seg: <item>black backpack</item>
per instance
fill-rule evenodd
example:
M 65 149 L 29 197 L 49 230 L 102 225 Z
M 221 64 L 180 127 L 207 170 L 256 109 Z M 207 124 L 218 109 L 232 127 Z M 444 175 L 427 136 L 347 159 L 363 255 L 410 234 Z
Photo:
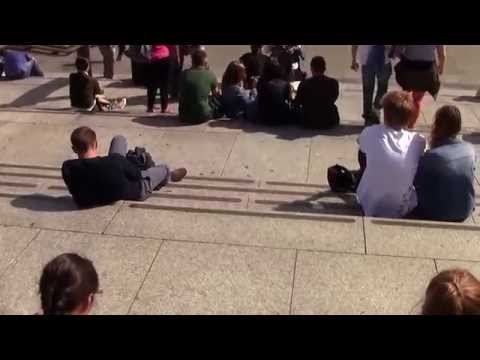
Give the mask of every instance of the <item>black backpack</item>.
M 355 192 L 356 190 L 357 180 L 354 174 L 346 168 L 340 165 L 336 164 L 336 165 L 329 167 L 327 171 L 327 177 L 329 185 L 332 191 L 340 193 Z
M 145 148 L 137 147 L 136 146 L 134 150 L 129 150 L 126 155 L 126 158 L 135 165 L 141 170 L 146 170 L 150 168 L 155 166 L 155 163 L 152 158 L 151 154 L 147 152 Z

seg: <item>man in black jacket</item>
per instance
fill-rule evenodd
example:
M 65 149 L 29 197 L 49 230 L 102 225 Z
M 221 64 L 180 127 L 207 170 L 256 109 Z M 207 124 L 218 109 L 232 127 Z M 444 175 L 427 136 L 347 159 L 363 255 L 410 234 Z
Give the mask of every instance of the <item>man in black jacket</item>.
M 72 149 L 77 154 L 78 159 L 65 161 L 62 166 L 62 176 L 76 204 L 80 207 L 89 207 L 110 204 L 119 200 L 125 200 L 144 201 L 156 190 L 167 184 L 169 180 L 177 182 L 183 179 L 187 172 L 185 168 L 180 168 L 172 171 L 165 165 L 159 165 L 142 171 L 125 157 L 127 150 L 127 142 L 124 136 L 116 136 L 112 139 L 108 155 L 103 157 L 97 155 L 98 146 L 95 132 L 87 127 L 79 127 L 72 132 L 71 137 Z
M 298 88 L 296 96 L 293 103 L 296 110 L 304 126 L 311 128 L 324 129 L 329 129 L 338 126 L 340 121 L 337 107 L 335 103 L 339 95 L 339 86 L 338 81 L 325 75 L 326 65 L 324 58 L 320 56 L 314 56 L 311 61 L 311 67 L 312 77 L 301 82 Z

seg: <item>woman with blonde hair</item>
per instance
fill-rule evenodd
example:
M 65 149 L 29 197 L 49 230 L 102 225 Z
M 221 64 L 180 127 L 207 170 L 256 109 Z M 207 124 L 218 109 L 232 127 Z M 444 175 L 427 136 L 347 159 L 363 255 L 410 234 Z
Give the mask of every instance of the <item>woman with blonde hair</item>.
M 429 220 L 462 222 L 470 216 L 475 206 L 474 176 L 475 170 L 475 151 L 472 145 L 457 138 L 461 128 L 461 114 L 459 109 L 452 105 L 445 105 L 438 109 L 435 114 L 429 142 L 430 148 L 420 160 L 414 182 L 415 189 L 417 196 L 418 204 L 410 217 Z

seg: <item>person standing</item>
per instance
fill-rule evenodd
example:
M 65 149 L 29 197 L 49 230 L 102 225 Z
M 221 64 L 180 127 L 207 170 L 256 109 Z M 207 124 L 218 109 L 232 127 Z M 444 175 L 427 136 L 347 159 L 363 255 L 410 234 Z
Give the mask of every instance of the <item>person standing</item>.
M 151 45 L 150 62 L 148 65 L 149 70 L 147 71 L 148 75 L 146 80 L 147 88 L 147 112 L 154 112 L 154 106 L 157 90 L 160 90 L 161 104 L 161 112 L 164 113 L 167 111 L 168 103 L 170 60 L 170 53 L 167 45 Z
M 362 116 L 365 121 L 365 126 L 367 126 L 380 123 L 381 100 L 388 90 L 388 84 L 392 71 L 391 60 L 388 55 L 391 47 L 384 45 L 352 45 L 351 49 L 352 57 L 352 61 L 351 70 L 358 71 L 361 67 L 363 98 L 363 112 Z M 377 90 L 375 95 L 375 81 L 377 85 Z
M 179 45 L 167 45 L 169 50 L 170 65 L 169 72 L 169 89 L 170 97 L 174 99 L 178 99 L 178 92 L 181 72 L 181 68 L 180 53 Z
M 396 79 L 398 84 L 406 91 L 412 92 L 415 105 L 415 110 L 408 127 L 414 128 L 420 114 L 421 104 L 426 92 L 430 93 L 435 100 L 440 90 L 440 75 L 443 75 L 446 59 L 446 49 L 445 45 L 396 45 L 392 51 L 392 56 L 400 57 L 400 61 L 395 67 Z
M 112 45 L 98 45 L 99 49 L 103 57 L 104 73 L 104 78 L 113 79 L 114 73 L 114 65 L 115 61 L 114 54 L 114 50 Z

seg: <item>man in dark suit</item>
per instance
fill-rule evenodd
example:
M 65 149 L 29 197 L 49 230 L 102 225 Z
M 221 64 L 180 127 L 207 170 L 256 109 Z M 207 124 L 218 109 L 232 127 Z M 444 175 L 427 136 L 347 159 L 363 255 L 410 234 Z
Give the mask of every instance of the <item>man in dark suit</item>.
M 339 125 L 339 115 L 337 107 L 335 103 L 339 95 L 339 86 L 338 81 L 325 75 L 326 65 L 324 58 L 320 56 L 314 56 L 311 61 L 311 67 L 312 77 L 302 81 L 299 86 L 293 103 L 295 109 L 299 115 L 300 120 L 303 125 L 310 128 L 325 129 L 333 128 Z

